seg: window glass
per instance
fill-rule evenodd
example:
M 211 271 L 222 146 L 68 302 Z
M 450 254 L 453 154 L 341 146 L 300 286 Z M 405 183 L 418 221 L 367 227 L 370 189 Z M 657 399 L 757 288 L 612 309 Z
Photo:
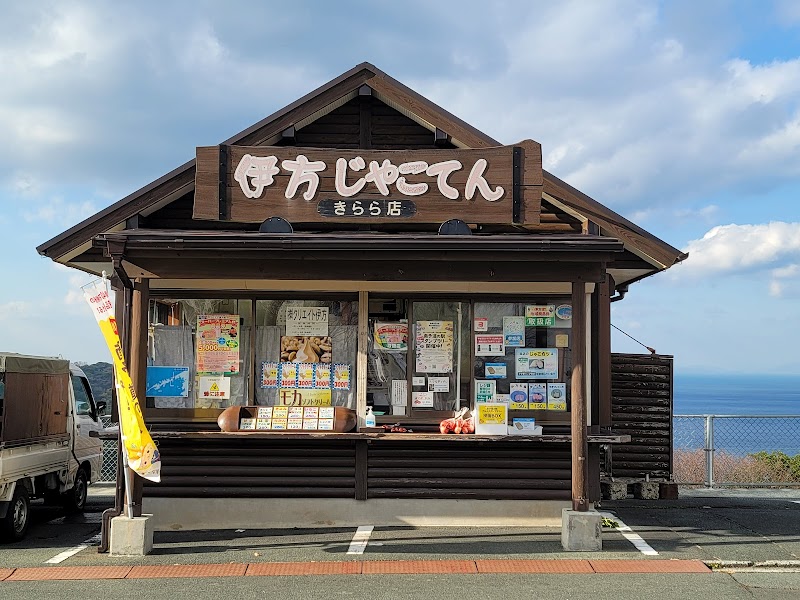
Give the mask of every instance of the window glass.
M 71 382 L 75 399 L 75 409 L 76 415 L 89 416 L 94 418 L 94 413 L 92 405 L 83 380 L 81 377 L 75 376 L 71 376 Z
M 321 406 L 331 405 L 356 409 L 356 364 L 358 337 L 358 302 L 349 300 L 311 300 L 260 300 L 256 302 L 255 362 L 256 366 L 256 404 L 270 406 L 286 404 L 290 405 Z
M 495 400 L 508 401 L 512 414 L 516 411 L 529 410 L 542 412 L 537 418 L 559 419 L 570 410 L 570 388 L 568 384 L 571 371 L 571 309 L 569 297 L 535 297 L 526 302 L 492 303 L 476 302 L 474 306 L 473 339 L 475 392 L 473 401 L 481 401 L 492 395 Z
M 412 410 L 416 411 L 428 409 L 439 410 L 458 410 L 467 388 L 460 383 L 468 373 L 469 355 L 468 337 L 463 334 L 468 331 L 469 302 L 439 301 L 415 301 L 412 306 L 413 322 L 411 337 L 413 348 L 411 358 L 413 367 L 411 398 Z
M 370 297 L 369 306 L 369 324 L 367 386 L 367 403 L 379 417 L 381 414 L 401 416 L 408 414 L 409 399 L 407 373 L 407 362 L 409 351 L 408 301 L 404 299 L 397 299 Z
M 183 408 L 188 409 L 219 408 L 248 404 L 247 400 L 251 373 L 250 338 L 252 315 L 252 301 L 248 299 L 174 299 L 158 300 L 158 308 L 151 307 L 150 339 L 148 363 L 147 406 L 157 408 Z M 164 324 L 164 306 L 169 306 L 167 322 L 175 324 Z

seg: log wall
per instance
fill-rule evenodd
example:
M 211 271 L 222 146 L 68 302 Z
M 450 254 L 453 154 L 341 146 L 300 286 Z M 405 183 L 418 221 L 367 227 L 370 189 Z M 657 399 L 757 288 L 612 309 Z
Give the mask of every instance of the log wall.
M 605 476 L 661 479 L 669 480 L 672 472 L 672 414 L 673 392 L 673 357 L 662 355 L 615 354 L 611 356 L 612 414 L 612 429 L 615 434 L 631 434 L 631 443 L 613 446 L 605 455 L 603 470 Z
M 173 438 L 159 440 L 162 462 L 162 481 L 158 484 L 145 483 L 145 497 L 348 498 L 363 500 L 378 498 L 570 500 L 570 443 L 493 442 L 479 443 L 456 443 L 445 441 L 382 440 L 376 441 L 346 439 L 305 442 L 289 439 L 250 439 L 239 436 L 226 439 L 204 440 Z

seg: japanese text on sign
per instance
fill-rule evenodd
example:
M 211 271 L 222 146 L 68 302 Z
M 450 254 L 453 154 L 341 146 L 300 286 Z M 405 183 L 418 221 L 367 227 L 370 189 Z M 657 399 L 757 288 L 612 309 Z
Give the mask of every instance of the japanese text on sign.
M 335 190 L 340 197 L 348 198 L 360 193 L 370 184 L 383 196 L 390 195 L 390 185 L 405 196 L 417 196 L 425 194 L 429 188 L 429 183 L 420 180 L 423 175 L 435 179 L 435 184 L 442 196 L 456 201 L 461 195 L 459 190 L 450 185 L 447 178 L 464 167 L 460 160 L 447 160 L 430 164 L 422 160 L 405 162 L 395 166 L 388 158 L 381 161 L 371 160 L 368 165 L 361 155 L 351 159 L 337 158 L 335 173 Z M 310 160 L 303 154 L 297 155 L 296 160 L 283 160 L 278 167 L 278 157 L 273 155 L 262 157 L 245 154 L 240 160 L 234 172 L 234 178 L 247 198 L 255 199 L 260 197 L 266 188 L 275 184 L 275 177 L 281 173 L 281 168 L 290 175 L 284 194 L 287 199 L 292 199 L 298 194 L 301 184 L 307 187 L 301 196 L 306 200 L 313 200 L 321 183 L 319 173 L 327 169 L 326 162 Z M 482 158 L 475 161 L 470 171 L 463 192 L 465 198 L 470 201 L 477 192 L 487 200 L 493 202 L 500 199 L 505 191 L 500 185 L 492 189 L 484 174 L 488 166 L 487 160 Z M 357 177 L 351 184 L 347 183 L 349 172 L 352 178 Z M 406 176 L 411 176 L 412 181 L 408 181 Z
M 329 309 L 324 307 L 286 306 L 286 336 L 328 336 L 328 331 Z
M 317 210 L 320 215 L 326 217 L 410 217 L 416 214 L 416 205 L 413 201 L 380 199 L 372 200 L 338 200 L 326 199 L 319 202 Z

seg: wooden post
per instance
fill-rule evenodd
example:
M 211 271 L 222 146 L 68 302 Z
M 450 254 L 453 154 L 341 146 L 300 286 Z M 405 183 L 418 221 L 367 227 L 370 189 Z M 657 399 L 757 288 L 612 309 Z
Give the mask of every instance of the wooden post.
M 606 280 L 596 286 L 595 295 L 596 315 L 593 320 L 593 331 L 592 340 L 596 339 L 597 343 L 593 344 L 596 355 L 593 359 L 595 361 L 596 367 L 593 377 L 597 383 L 596 393 L 597 397 L 598 412 L 595 422 L 599 424 L 601 432 L 607 431 L 612 426 L 611 393 L 611 352 L 610 285 L 609 276 L 606 276 Z
M 586 307 L 585 286 L 584 282 L 572 282 L 572 363 L 571 386 L 571 432 L 572 508 L 576 511 L 588 511 L 588 452 L 586 420 L 585 379 L 586 342 Z
M 364 418 L 367 406 L 367 360 L 369 327 L 368 326 L 369 311 L 368 304 L 368 292 L 364 291 L 359 292 L 358 316 L 357 365 L 356 371 L 357 391 L 356 404 L 358 427 L 364 426 Z
M 147 363 L 148 337 L 149 279 L 136 279 L 132 296 L 130 339 L 130 355 L 127 359 L 129 372 L 138 398 L 144 414 L 145 412 L 146 367 Z M 134 506 L 134 516 L 141 516 L 143 491 L 143 482 L 141 477 L 135 476 L 132 494 L 132 498 Z

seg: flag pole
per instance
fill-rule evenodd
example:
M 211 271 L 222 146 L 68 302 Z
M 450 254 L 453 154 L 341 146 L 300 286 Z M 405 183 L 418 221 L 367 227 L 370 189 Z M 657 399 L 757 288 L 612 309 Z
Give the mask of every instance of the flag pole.
M 122 427 L 121 404 L 121 400 L 123 396 L 120 392 L 121 388 L 120 378 L 116 361 L 114 364 L 114 378 L 117 397 L 118 428 L 121 440 L 121 444 L 123 459 L 124 491 L 128 518 L 134 517 L 133 507 L 132 492 L 133 485 L 132 480 L 132 473 L 129 464 L 128 453 L 125 441 Z M 106 271 L 102 271 L 102 278 L 107 293 L 111 298 L 111 291 L 109 287 L 109 281 L 107 277 Z

